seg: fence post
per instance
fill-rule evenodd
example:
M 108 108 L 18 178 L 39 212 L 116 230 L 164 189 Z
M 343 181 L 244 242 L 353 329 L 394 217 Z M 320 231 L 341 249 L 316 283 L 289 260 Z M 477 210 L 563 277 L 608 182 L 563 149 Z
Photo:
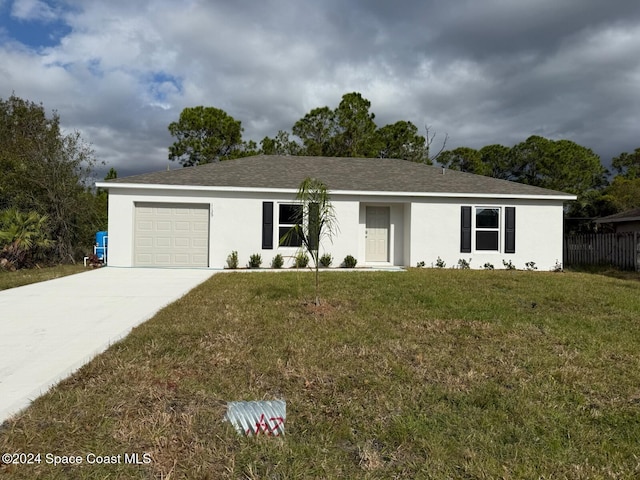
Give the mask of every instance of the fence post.
M 640 232 L 636 231 L 633 234 L 634 258 L 635 262 L 636 272 L 640 272 Z

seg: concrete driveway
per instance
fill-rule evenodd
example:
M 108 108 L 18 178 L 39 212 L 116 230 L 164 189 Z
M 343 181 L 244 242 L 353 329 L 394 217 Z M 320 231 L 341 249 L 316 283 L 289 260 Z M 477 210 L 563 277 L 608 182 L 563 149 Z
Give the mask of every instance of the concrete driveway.
M 26 286 L 0 291 L 0 423 L 26 407 L 36 398 L 130 332 L 132 328 L 147 320 L 163 307 L 179 298 L 211 276 L 215 271 L 203 269 L 152 269 L 108 267 Z

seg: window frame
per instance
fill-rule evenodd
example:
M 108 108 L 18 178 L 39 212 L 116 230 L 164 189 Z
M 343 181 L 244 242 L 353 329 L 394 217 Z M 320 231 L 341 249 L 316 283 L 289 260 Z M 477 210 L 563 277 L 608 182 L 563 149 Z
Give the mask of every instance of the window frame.
M 278 248 L 292 248 L 299 249 L 302 245 L 302 241 L 299 237 L 290 239 L 295 241 L 289 244 L 282 244 L 282 237 L 293 227 L 298 223 L 286 222 L 282 222 L 282 207 L 295 207 L 298 209 L 302 210 L 303 206 L 301 203 L 285 202 L 281 202 L 277 204 L 278 206 L 278 219 L 277 223 L 278 241 Z M 281 234 L 282 229 L 286 229 L 285 233 Z
M 504 245 L 502 239 L 504 231 L 504 214 L 502 206 L 488 205 L 478 205 L 473 207 L 472 226 L 473 251 L 479 253 L 502 253 Z M 497 226 L 495 227 L 478 226 L 478 214 L 484 210 L 490 210 L 497 211 Z M 478 248 L 478 233 L 482 233 L 484 232 L 495 232 L 497 239 L 497 244 L 496 248 Z

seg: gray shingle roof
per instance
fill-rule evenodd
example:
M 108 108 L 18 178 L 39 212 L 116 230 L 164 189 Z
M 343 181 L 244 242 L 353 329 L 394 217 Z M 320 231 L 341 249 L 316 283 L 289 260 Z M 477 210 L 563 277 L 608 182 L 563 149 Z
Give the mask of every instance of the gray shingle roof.
M 249 188 L 271 188 L 296 189 L 306 177 L 316 178 L 324 182 L 330 190 L 336 191 L 417 192 L 476 194 L 531 195 L 551 196 L 558 195 L 571 196 L 565 193 L 522 184 L 448 169 L 443 172 L 443 168 L 395 159 L 260 155 L 168 171 L 162 171 L 110 180 L 107 184 L 132 184 L 186 186 L 215 186 Z
M 635 209 L 629 210 L 621 212 L 608 216 L 600 218 L 595 220 L 596 223 L 611 223 L 616 222 L 635 221 L 640 220 L 640 207 Z

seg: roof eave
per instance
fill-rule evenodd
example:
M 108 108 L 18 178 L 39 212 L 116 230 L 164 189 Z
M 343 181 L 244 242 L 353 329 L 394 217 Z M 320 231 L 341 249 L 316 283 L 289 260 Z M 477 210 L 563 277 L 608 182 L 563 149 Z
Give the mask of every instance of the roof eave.
M 513 194 L 458 192 L 427 192 L 391 191 L 345 190 L 330 190 L 331 195 L 356 195 L 379 196 L 414 197 L 477 198 L 523 199 L 544 200 L 569 201 L 578 199 L 575 195 L 565 194 L 542 195 L 536 194 Z M 120 189 L 162 190 L 199 191 L 240 192 L 296 194 L 297 189 L 289 188 L 247 187 L 223 186 L 206 186 L 184 185 L 154 184 L 125 183 L 96 182 L 96 188 Z
M 623 217 L 611 219 L 607 219 L 606 217 L 598 219 L 595 220 L 595 223 L 614 223 L 627 222 L 640 221 L 640 216 L 635 216 L 637 217 Z

